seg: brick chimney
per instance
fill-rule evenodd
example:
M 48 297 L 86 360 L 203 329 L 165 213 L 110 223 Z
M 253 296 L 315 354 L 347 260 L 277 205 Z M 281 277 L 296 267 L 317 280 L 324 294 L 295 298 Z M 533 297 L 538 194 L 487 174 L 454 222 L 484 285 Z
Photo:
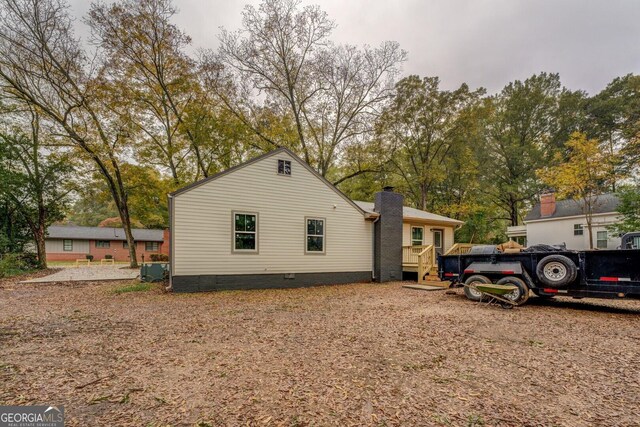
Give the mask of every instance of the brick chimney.
M 403 196 L 393 191 L 393 187 L 386 186 L 382 191 L 375 194 L 374 210 L 380 214 L 379 219 L 375 222 L 374 233 L 374 254 L 375 258 L 374 262 L 375 280 L 379 282 L 385 282 L 395 280 L 402 280 L 402 241 L 403 219 Z
M 549 192 L 541 194 L 540 198 L 541 210 L 541 217 L 550 217 L 555 213 L 556 209 L 556 200 L 554 192 Z

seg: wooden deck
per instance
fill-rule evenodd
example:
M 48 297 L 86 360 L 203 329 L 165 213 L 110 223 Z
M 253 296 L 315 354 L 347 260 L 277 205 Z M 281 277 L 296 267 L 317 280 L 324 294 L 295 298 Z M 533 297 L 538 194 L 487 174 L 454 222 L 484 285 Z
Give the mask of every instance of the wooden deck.
M 432 283 L 437 281 L 437 255 L 434 245 L 416 245 L 414 246 L 403 246 L 402 250 L 403 256 L 403 265 L 402 267 L 404 272 L 418 272 L 418 283 L 423 284 Z M 474 245 L 466 243 L 455 243 L 444 255 L 458 255 L 468 253 Z

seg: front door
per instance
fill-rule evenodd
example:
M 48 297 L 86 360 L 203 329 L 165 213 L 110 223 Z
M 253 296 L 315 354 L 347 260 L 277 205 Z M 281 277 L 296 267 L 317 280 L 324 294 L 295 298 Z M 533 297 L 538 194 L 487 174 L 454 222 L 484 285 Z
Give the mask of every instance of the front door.
M 441 229 L 432 229 L 433 237 L 433 243 L 435 251 L 438 255 L 442 255 L 443 254 L 444 242 L 444 231 Z

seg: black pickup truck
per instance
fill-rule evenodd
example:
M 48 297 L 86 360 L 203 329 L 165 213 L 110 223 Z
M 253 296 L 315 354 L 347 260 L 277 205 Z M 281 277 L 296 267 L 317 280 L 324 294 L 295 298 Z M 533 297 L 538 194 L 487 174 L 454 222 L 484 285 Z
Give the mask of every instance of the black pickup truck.
M 607 250 L 573 251 L 541 244 L 518 252 L 500 252 L 493 246 L 475 246 L 468 254 L 439 256 L 438 261 L 438 271 L 441 280 L 451 282 L 453 286 L 464 286 L 465 295 L 471 300 L 478 301 L 483 299 L 483 293 L 476 290 L 476 285 L 489 284 L 514 286 L 518 289 L 504 296 L 517 305 L 525 304 L 531 291 L 538 296 L 547 298 L 559 295 L 569 296 L 577 298 L 640 298 L 640 233 L 628 233 L 622 237 L 621 249 Z

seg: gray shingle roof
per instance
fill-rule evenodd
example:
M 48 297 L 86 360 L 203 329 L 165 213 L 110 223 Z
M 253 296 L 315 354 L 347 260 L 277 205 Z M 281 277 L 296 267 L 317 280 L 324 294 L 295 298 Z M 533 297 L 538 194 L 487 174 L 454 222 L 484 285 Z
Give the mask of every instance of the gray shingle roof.
M 57 239 L 95 240 L 113 240 L 126 241 L 124 229 L 120 228 L 102 227 L 66 226 L 50 226 L 48 229 L 48 238 Z M 132 232 L 135 241 L 148 241 L 163 242 L 163 229 L 133 229 Z
M 542 219 L 548 219 L 584 215 L 581 201 L 570 199 L 556 201 L 556 211 L 550 216 L 541 217 L 541 203 L 537 203 L 527 215 L 523 221 L 532 221 Z M 604 213 L 611 213 L 616 212 L 620 201 L 618 197 L 613 193 L 608 193 L 598 196 L 596 205 L 593 212 L 597 214 Z
M 421 210 L 405 206 L 403 209 L 403 218 L 414 218 L 418 219 L 434 221 L 438 222 L 456 224 L 463 224 L 463 221 L 461 221 L 447 217 Z M 374 213 L 374 203 L 370 202 L 354 201 L 358 206 L 366 212 Z

